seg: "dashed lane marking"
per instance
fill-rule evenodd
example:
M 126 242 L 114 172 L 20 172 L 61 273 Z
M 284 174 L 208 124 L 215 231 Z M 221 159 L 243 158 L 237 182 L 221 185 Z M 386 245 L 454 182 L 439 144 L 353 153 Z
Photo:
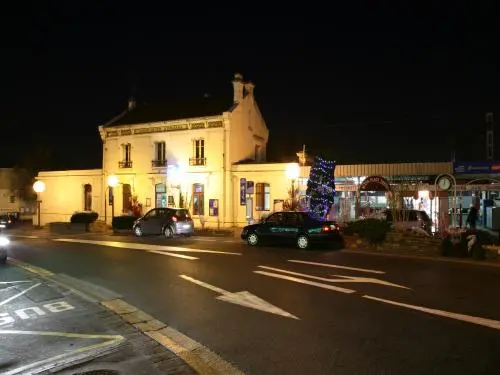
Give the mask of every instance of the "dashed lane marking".
M 444 317 L 461 321 L 473 324 L 479 325 L 498 330 L 500 330 L 500 321 L 479 317 L 456 313 L 435 309 L 414 305 L 402 303 L 394 301 L 371 296 L 367 295 L 363 295 L 363 298 L 388 304 L 418 311 L 438 316 Z
M 363 272 L 369 273 L 380 274 L 385 274 L 385 271 L 367 269 L 361 268 L 350 267 L 332 264 L 306 261 L 298 260 L 288 260 L 289 262 L 305 264 L 318 266 L 334 268 Z
M 78 239 L 59 238 L 53 240 L 59 242 L 77 243 L 97 245 L 112 247 L 141 250 L 154 251 L 179 252 L 206 253 L 225 255 L 242 255 L 241 253 L 227 252 L 212 250 L 192 248 L 172 246 L 157 245 L 137 243 L 126 242 L 106 241 L 88 240 Z
M 245 375 L 243 372 L 200 343 L 192 339 L 134 306 L 121 299 L 113 299 L 99 302 L 105 307 L 120 316 L 127 324 L 131 324 L 141 332 L 148 336 L 170 351 L 174 353 L 201 375 Z M 49 271 L 32 266 L 27 268 L 25 263 L 14 260 L 16 265 L 22 266 L 25 269 L 50 280 L 46 275 L 54 275 Z M 85 358 L 89 356 L 89 351 L 97 347 L 93 346 L 85 348 Z M 55 357 L 45 361 L 59 361 L 60 358 Z M 13 375 L 18 374 L 21 372 L 14 372 L 1 375 Z M 40 275 L 41 269 L 46 276 Z M 64 286 L 64 283 L 59 282 L 59 284 Z M 103 342 L 99 347 L 104 346 Z M 75 290 L 72 286 L 70 290 Z

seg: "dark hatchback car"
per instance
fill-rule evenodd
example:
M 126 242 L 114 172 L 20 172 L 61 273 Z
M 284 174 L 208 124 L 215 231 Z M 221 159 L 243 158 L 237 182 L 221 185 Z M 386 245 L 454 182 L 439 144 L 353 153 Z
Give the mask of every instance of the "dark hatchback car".
M 10 228 L 14 226 L 16 222 L 15 218 L 9 215 L 1 215 L 0 218 L 0 229 L 6 229 Z
M 194 232 L 194 223 L 187 209 L 177 208 L 154 208 L 149 211 L 142 217 L 135 221 L 133 225 L 133 231 L 136 236 L 151 235 L 156 235 L 163 234 L 167 238 L 171 238 L 176 235 L 191 236 Z
M 286 211 L 273 213 L 261 223 L 245 226 L 241 233 L 241 239 L 246 240 L 249 245 L 254 246 L 262 243 L 269 242 L 288 244 L 294 244 L 301 249 L 306 249 L 315 244 L 324 244 L 343 245 L 343 239 L 340 233 L 338 225 L 332 221 L 320 221 L 310 217 L 308 213 L 302 212 L 290 212 Z

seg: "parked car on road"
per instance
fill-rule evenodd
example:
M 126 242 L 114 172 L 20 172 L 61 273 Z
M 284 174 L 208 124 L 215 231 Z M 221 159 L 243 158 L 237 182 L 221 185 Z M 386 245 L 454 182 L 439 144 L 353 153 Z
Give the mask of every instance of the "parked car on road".
M 0 218 L 0 229 L 6 229 L 10 228 L 15 225 L 15 219 L 9 215 L 1 215 Z
M 246 240 L 249 245 L 254 246 L 268 242 L 295 244 L 299 249 L 306 249 L 315 243 L 334 244 L 338 245 L 343 243 L 343 239 L 340 233 L 338 225 L 332 221 L 322 221 L 314 219 L 307 212 L 298 212 L 284 211 L 282 212 L 276 212 L 272 214 L 260 223 L 249 225 L 244 227 L 241 233 L 241 239 Z
M 171 238 L 177 235 L 190 236 L 194 233 L 194 223 L 187 209 L 179 208 L 154 208 L 149 211 L 143 216 L 135 221 L 133 225 L 133 231 L 136 236 L 151 235 L 157 235 L 162 234 L 167 238 Z

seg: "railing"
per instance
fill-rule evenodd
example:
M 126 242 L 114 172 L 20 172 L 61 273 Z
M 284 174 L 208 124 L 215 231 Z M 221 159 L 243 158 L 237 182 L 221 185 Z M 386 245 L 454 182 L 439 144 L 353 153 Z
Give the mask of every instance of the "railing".
M 120 168 L 132 168 L 132 161 L 121 161 L 118 163 L 119 167 Z
M 189 165 L 192 166 L 205 166 L 206 164 L 206 158 L 190 158 L 189 161 Z
M 152 166 L 153 168 L 166 167 L 167 165 L 167 160 L 152 160 Z

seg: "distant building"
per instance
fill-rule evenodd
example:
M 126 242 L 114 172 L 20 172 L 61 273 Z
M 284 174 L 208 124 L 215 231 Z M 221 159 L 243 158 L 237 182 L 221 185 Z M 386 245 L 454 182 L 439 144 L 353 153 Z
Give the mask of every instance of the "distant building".
M 27 198 L 27 190 L 31 195 L 31 181 L 25 170 L 13 168 L 0 168 L 0 215 L 8 213 L 19 215 L 23 219 L 30 219 L 35 211 L 35 195 L 30 199 Z

